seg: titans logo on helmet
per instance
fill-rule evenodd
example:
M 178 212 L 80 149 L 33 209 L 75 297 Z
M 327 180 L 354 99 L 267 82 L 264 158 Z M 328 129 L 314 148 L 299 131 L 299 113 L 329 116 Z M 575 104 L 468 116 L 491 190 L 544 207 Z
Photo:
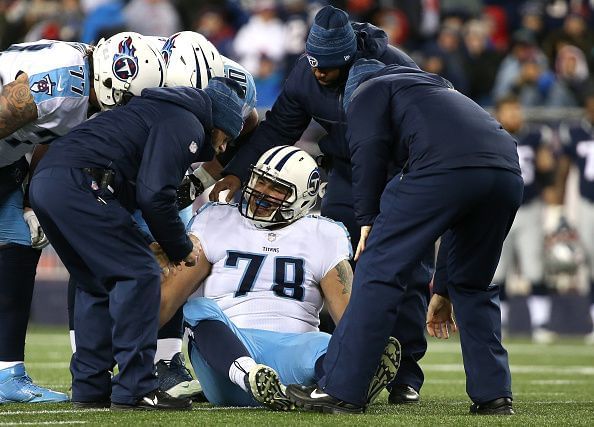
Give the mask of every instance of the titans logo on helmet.
M 171 54 L 174 47 L 175 49 L 175 40 L 179 34 L 176 34 L 167 39 L 161 50 L 161 53 L 164 59 L 166 65 L 168 65 Z
M 318 194 L 320 186 L 320 174 L 318 169 L 316 167 L 311 173 L 308 179 L 308 181 L 307 185 L 308 193 L 313 196 L 314 195 Z
M 113 67 L 113 73 L 119 80 L 124 81 L 135 77 L 138 72 L 138 59 L 135 55 L 135 47 L 133 46 L 131 37 L 128 37 L 119 43 L 118 48 L 118 53 L 114 54 Z
M 50 96 L 53 95 L 53 90 L 56 83 L 51 81 L 49 74 L 46 74 L 42 79 L 34 83 L 30 86 L 30 90 L 35 93 L 45 93 Z

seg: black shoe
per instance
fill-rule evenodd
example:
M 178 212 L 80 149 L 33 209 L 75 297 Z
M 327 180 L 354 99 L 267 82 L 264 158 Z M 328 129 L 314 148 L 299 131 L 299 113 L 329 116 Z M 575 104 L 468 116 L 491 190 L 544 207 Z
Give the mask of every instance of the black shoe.
M 372 404 L 386 386 L 393 381 L 399 368 L 401 357 L 401 349 L 400 344 L 397 339 L 390 336 L 388 342 L 382 354 L 379 365 L 371 381 L 368 391 L 367 405 Z
M 505 397 L 496 399 L 480 404 L 476 404 L 471 405 L 470 410 L 470 414 L 481 415 L 514 415 L 512 399 L 508 397 Z
M 176 353 L 171 360 L 161 360 L 157 362 L 156 367 L 159 384 L 159 388 L 167 393 L 171 396 L 177 398 L 191 398 L 201 392 L 202 388 L 198 381 L 193 378 L 190 372 L 186 367 L 184 358 L 182 353 Z
M 281 383 L 277 373 L 274 369 L 262 364 L 256 364 L 245 376 L 245 384 L 248 389 L 249 394 L 258 402 L 272 410 L 279 411 L 289 411 L 295 408 L 294 404 L 289 400 L 285 393 L 285 386 Z
M 110 408 L 111 402 L 110 400 L 105 400 L 103 401 L 89 401 L 85 402 L 81 401 L 71 401 L 72 404 L 75 409 L 97 409 Z
M 191 400 L 187 398 L 174 398 L 165 392 L 159 389 L 157 389 L 150 392 L 146 395 L 138 400 L 135 404 L 131 405 L 112 402 L 110 408 L 113 410 L 183 410 L 190 409 L 191 405 Z
M 415 389 L 408 385 L 404 384 L 393 384 L 388 400 L 389 403 L 394 404 L 405 404 L 418 403 L 420 399 L 420 395 Z
M 286 396 L 298 407 L 306 410 L 325 413 L 345 413 L 356 414 L 365 412 L 365 407 L 345 402 L 333 397 L 318 389 L 316 385 L 307 387 L 295 384 L 286 387 Z

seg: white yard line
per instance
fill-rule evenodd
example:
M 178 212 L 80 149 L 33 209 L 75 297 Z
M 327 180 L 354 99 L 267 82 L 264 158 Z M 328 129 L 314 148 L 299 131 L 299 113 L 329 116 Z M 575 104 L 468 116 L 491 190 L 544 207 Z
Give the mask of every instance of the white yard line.
M 551 365 L 511 365 L 510 368 L 513 374 L 529 374 L 533 373 L 554 374 L 581 375 L 594 375 L 594 367 L 583 366 L 579 365 L 567 365 L 562 367 Z M 426 364 L 421 361 L 421 366 L 424 371 L 449 372 L 463 372 L 463 367 L 462 363 L 458 364 Z
M 85 424 L 88 422 L 84 421 L 74 420 L 68 421 L 46 421 L 24 422 L 0 422 L 0 426 L 11 426 L 32 425 L 53 425 L 76 424 Z

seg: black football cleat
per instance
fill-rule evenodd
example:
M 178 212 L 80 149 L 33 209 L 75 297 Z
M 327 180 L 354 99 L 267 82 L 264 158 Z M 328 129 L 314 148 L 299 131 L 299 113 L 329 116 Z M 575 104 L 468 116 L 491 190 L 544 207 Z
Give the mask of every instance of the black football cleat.
M 389 404 L 411 404 L 418 403 L 420 399 L 420 395 L 415 389 L 408 385 L 404 384 L 393 384 L 388 400 Z
M 298 407 L 310 411 L 337 414 L 345 413 L 352 414 L 359 414 L 365 412 L 365 407 L 348 403 L 333 397 L 318 389 L 317 385 L 307 386 L 293 384 L 286 387 L 286 394 L 291 401 Z
M 401 349 L 400 344 L 397 339 L 390 336 L 388 342 L 382 354 L 379 365 L 371 381 L 368 391 L 367 405 L 372 404 L 386 386 L 394 380 L 400 365 L 401 355 Z
M 76 409 L 99 409 L 110 408 L 111 402 L 110 400 L 104 400 L 100 401 L 71 401 L 72 406 Z
M 133 405 L 112 402 L 110 409 L 118 411 L 121 410 L 187 410 L 191 408 L 191 400 L 187 398 L 176 398 L 172 397 L 168 394 L 160 389 L 156 389 L 141 398 Z
M 245 384 L 248 389 L 248 393 L 258 402 L 270 409 L 276 411 L 290 411 L 295 408 L 294 404 L 289 400 L 285 393 L 285 386 L 281 383 L 277 373 L 273 368 L 261 364 L 257 364 L 245 375 Z
M 480 404 L 476 404 L 471 405 L 470 410 L 470 414 L 479 415 L 514 415 L 512 399 L 508 397 L 505 397 L 496 399 Z

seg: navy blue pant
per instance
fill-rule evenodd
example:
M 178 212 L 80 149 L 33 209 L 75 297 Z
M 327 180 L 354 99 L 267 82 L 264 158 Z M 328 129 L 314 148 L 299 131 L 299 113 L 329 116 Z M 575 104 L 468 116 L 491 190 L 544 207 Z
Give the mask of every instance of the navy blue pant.
M 41 250 L 14 243 L 0 244 L 0 361 L 24 361 L 25 340 L 31 305 L 37 265 L 41 254 Z
M 72 396 L 73 401 L 89 401 L 108 400 L 111 394 L 112 403 L 134 404 L 140 397 L 157 388 L 157 380 L 153 373 L 153 364 L 156 346 L 160 297 L 160 271 L 156 260 L 134 223 L 132 217 L 109 192 L 94 192 L 91 188 L 91 178 L 80 169 L 55 167 L 42 170 L 35 174 L 31 182 L 30 197 L 33 207 L 46 234 L 77 285 L 74 316 L 77 351 L 72 357 L 70 369 L 73 377 Z M 114 358 L 120 372 L 111 379 L 110 372 Z M 97 195 L 101 196 L 106 203 L 98 202 Z
M 424 376 L 418 362 L 425 354 L 427 347 L 425 332 L 425 326 L 427 307 L 429 296 L 429 284 L 433 275 L 434 257 L 434 245 L 426 245 L 422 260 L 419 260 L 407 279 L 407 287 L 403 297 L 403 303 L 397 319 L 391 324 L 392 330 L 390 334 L 398 339 L 402 346 L 402 356 L 401 365 L 394 383 L 399 384 L 406 384 L 419 391 L 424 383 Z M 349 232 L 353 248 L 356 249 L 360 236 L 360 228 L 355 219 L 352 191 L 350 163 L 334 160 L 333 168 L 329 174 L 327 191 L 322 201 L 322 215 L 343 223 Z
M 521 177 L 505 170 L 481 168 L 431 172 L 427 173 L 409 173 L 401 181 L 397 177 L 389 182 L 381 198 L 380 213 L 375 222 L 355 272 L 352 299 L 332 337 L 324 363 L 325 375 L 318 384 L 331 395 L 348 402 L 361 405 L 365 403 L 368 386 L 379 361 L 383 349 L 402 308 L 411 271 L 422 258 L 425 249 L 449 230 L 449 242 L 440 247 L 438 272 L 446 268 L 446 274 L 436 274 L 436 280 L 444 280 L 453 304 L 459 329 L 467 381 L 467 391 L 473 402 L 482 403 L 500 397 L 511 396 L 511 379 L 506 351 L 501 344 L 501 330 L 498 291 L 491 283 L 501 252 L 501 248 L 522 199 L 523 185 Z

